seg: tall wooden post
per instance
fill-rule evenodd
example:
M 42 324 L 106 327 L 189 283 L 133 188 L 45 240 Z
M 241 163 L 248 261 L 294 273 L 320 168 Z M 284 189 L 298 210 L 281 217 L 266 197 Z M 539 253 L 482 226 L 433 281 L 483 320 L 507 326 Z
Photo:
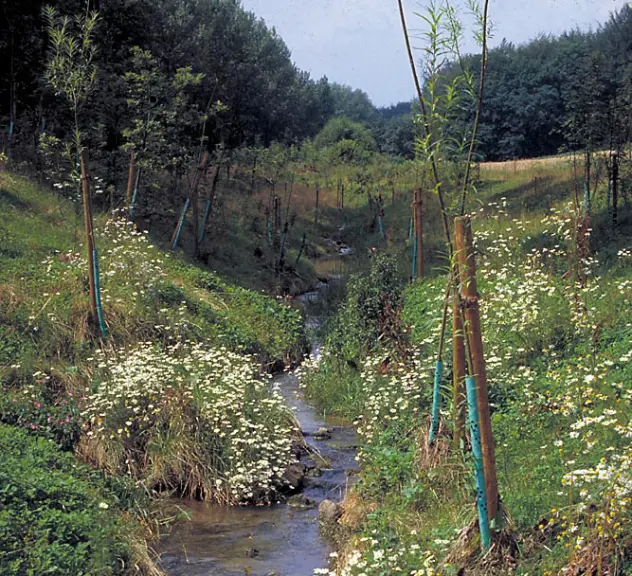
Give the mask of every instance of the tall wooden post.
M 94 243 L 93 222 L 91 200 L 91 178 L 89 170 L 89 157 L 87 149 L 84 148 L 81 152 L 81 174 L 84 212 L 84 222 L 86 237 L 90 299 L 91 317 L 93 323 L 97 323 L 98 317 L 95 276 L 94 255 Z
M 215 198 L 217 186 L 219 180 L 220 172 L 219 163 L 216 167 L 213 177 L 210 194 L 207 200 L 207 205 L 205 213 L 202 221 L 202 225 L 200 231 L 200 243 L 203 241 L 208 223 L 209 220 L 213 214 L 215 203 Z
M 461 301 L 463 306 L 466 325 L 466 332 L 473 373 L 469 375 L 475 378 L 477 390 L 477 403 L 480 421 L 480 431 L 483 461 L 488 508 L 488 516 L 491 522 L 495 521 L 499 505 L 499 498 L 490 410 L 479 308 L 479 297 L 477 292 L 475 255 L 473 248 L 471 224 L 469 217 L 456 217 L 455 222 L 455 238 L 457 257 L 460 279 Z
M 453 402 L 454 446 L 456 450 L 462 449 L 465 439 L 465 420 L 466 402 L 465 379 L 466 375 L 465 371 L 466 363 L 464 333 L 460 300 L 457 290 L 454 290 L 452 297 L 452 310 L 453 314 L 452 318 L 453 330 Z M 458 286 L 458 282 L 455 282 L 455 286 Z
M 274 226 L 273 230 L 275 235 L 279 234 L 280 226 L 280 202 L 279 197 L 275 195 L 273 199 L 273 210 Z
M 315 189 L 315 206 L 314 221 L 317 225 L 318 221 L 318 217 L 319 201 L 319 186 L 320 185 L 316 184 Z
M 196 258 L 199 254 L 200 233 L 199 220 L 199 186 L 207 166 L 209 155 L 207 150 L 203 154 L 196 171 L 192 185 L 191 194 L 192 202 L 193 226 L 195 253 Z M 219 164 L 215 170 L 219 171 Z
M 413 211 L 414 217 L 414 226 L 416 237 L 416 247 L 417 252 L 415 276 L 417 280 L 423 278 L 423 216 L 422 193 L 421 189 L 416 189 L 414 195 Z
M 272 243 L 272 236 L 270 218 L 270 210 L 268 206 L 264 207 L 265 230 L 266 236 L 267 236 L 269 245 L 273 244 Z
M 127 185 L 125 206 L 129 210 L 131 206 L 134 187 L 136 180 L 137 167 L 135 159 L 135 154 L 132 149 L 130 156 L 130 162 L 128 176 L 128 181 Z
M 616 227 L 618 222 L 618 190 L 619 168 L 619 158 L 617 153 L 615 152 L 612 158 L 612 221 L 613 227 Z
M 255 180 L 257 164 L 258 157 L 256 151 L 253 160 L 253 165 L 251 171 L 251 175 L 250 194 L 254 194 L 255 184 Z

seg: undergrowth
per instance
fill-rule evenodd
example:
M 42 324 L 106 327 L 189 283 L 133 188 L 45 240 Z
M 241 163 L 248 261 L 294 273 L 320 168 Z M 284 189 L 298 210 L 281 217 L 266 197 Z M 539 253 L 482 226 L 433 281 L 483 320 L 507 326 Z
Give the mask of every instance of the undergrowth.
M 510 200 L 511 185 L 499 197 L 492 199 L 475 215 L 473 226 L 477 247 L 483 324 L 500 491 L 508 519 L 490 554 L 480 555 L 475 519 L 475 491 L 471 456 L 454 449 L 451 434 L 451 350 L 445 350 L 441 434 L 434 448 L 428 446 L 429 413 L 446 278 L 438 277 L 418 282 L 403 291 L 399 340 L 382 330 L 375 346 L 357 349 L 355 321 L 341 343 L 326 348 L 318 372 L 303 375 L 303 385 L 325 405 L 337 406 L 340 390 L 350 391 L 342 404 L 366 442 L 359 455 L 363 476 L 347 499 L 342 521 L 348 539 L 325 573 L 340 576 L 401 573 L 422 575 L 479 574 L 628 574 L 632 564 L 632 541 L 630 507 L 632 502 L 630 381 L 632 377 L 630 338 L 631 259 L 626 224 L 620 224 L 617 234 L 592 233 L 593 254 L 589 257 L 577 254 L 576 234 L 580 220 L 572 204 L 560 199 L 528 212 Z M 597 197 L 594 220 L 599 223 L 608 214 Z M 375 324 L 379 317 L 372 311 L 355 309 L 357 314 L 366 313 Z M 407 337 L 405 354 L 400 352 L 403 336 Z M 349 311 L 343 307 L 340 319 Z
M 136 506 L 144 506 L 144 495 L 131 483 L 109 480 L 100 473 L 78 463 L 72 455 L 61 451 L 49 440 L 34 437 L 16 428 L 0 425 L 0 571 L 6 576 L 20 576 L 28 574 L 91 574 L 118 575 L 142 573 L 160 575 L 159 571 L 153 567 L 144 540 L 144 531 L 133 518 Z
M 296 423 L 266 375 L 300 358 L 306 346 L 301 313 L 281 300 L 225 282 L 220 276 L 155 247 L 147 236 L 119 214 L 95 215 L 95 240 L 98 250 L 107 338 L 100 337 L 90 317 L 86 258 L 80 218 L 75 205 L 42 189 L 23 178 L 0 171 L 0 423 L 13 426 L 2 429 L 7 443 L 15 436 L 15 453 L 8 451 L 0 469 L 7 498 L 24 484 L 26 499 L 21 496 L 4 501 L 0 531 L 7 537 L 8 574 L 125 574 L 138 568 L 142 574 L 157 573 L 144 539 L 157 533 L 143 528 L 156 505 L 153 496 L 164 493 L 229 503 L 267 503 L 278 500 L 287 485 L 283 475 L 294 458 L 290 446 L 297 433 Z M 147 497 L 139 506 L 117 506 L 98 491 L 118 482 L 134 485 Z M 32 463 L 28 453 L 45 448 L 48 452 Z M 47 492 L 47 462 L 51 468 L 51 493 Z M 94 471 L 80 463 L 72 452 L 94 467 Z M 133 556 L 144 550 L 144 564 Z M 33 541 L 28 554 L 23 547 Z

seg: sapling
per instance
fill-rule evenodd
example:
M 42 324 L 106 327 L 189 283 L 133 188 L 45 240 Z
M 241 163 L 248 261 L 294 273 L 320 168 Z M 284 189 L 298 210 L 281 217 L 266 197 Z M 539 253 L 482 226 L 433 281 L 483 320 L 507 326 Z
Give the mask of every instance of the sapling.
M 61 96 L 66 100 L 72 113 L 73 121 L 72 139 L 66 143 L 66 156 L 71 163 L 70 180 L 76 184 L 77 194 L 80 179 L 79 158 L 84 142 L 84 137 L 81 127 L 80 116 L 81 110 L 94 88 L 98 69 L 95 63 L 96 49 L 94 38 L 98 17 L 97 12 L 90 12 L 87 5 L 86 14 L 79 14 L 73 19 L 67 16 L 60 16 L 55 7 L 45 6 L 44 13 L 50 45 L 47 64 L 44 76 L 46 81 L 54 90 L 56 95 Z

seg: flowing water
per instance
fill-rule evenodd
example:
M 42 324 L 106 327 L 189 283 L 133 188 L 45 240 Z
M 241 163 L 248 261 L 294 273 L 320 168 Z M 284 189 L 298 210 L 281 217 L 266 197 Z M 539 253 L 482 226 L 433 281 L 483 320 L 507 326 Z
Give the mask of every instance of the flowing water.
M 302 398 L 296 375 L 284 372 L 274 378 L 288 404 L 294 412 L 308 443 L 315 453 L 301 460 L 311 469 L 305 480 L 305 487 L 295 506 L 286 503 L 265 507 L 225 507 L 198 502 L 181 502 L 180 506 L 190 514 L 191 520 L 180 524 L 161 544 L 162 564 L 169 576 L 311 576 L 314 569 L 326 567 L 331 549 L 320 533 L 317 505 L 324 499 L 340 501 L 356 473 L 357 439 L 353 428 L 338 421 L 320 418 L 313 408 Z M 314 434 L 322 428 L 328 428 L 332 437 L 326 440 L 314 438 Z M 316 291 L 298 298 L 304 302 L 317 299 L 320 294 Z M 319 347 L 315 345 L 312 353 L 318 354 Z M 316 321 L 308 318 L 308 325 Z

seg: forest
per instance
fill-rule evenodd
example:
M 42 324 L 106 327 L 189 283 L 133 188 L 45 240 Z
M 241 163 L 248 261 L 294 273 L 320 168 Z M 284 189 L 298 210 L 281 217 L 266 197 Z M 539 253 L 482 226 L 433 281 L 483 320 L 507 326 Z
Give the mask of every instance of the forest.
M 492 2 L 425 2 L 408 21 L 405 0 L 393 1 L 410 66 L 411 100 L 379 108 L 364 91 L 301 71 L 276 29 L 234 0 L 1 0 L 0 36 L 0 574 L 11 576 L 69 575 L 146 576 L 506 576 L 622 576 L 632 573 L 632 327 L 632 7 L 625 5 L 593 30 L 574 30 L 517 44 L 496 38 Z

